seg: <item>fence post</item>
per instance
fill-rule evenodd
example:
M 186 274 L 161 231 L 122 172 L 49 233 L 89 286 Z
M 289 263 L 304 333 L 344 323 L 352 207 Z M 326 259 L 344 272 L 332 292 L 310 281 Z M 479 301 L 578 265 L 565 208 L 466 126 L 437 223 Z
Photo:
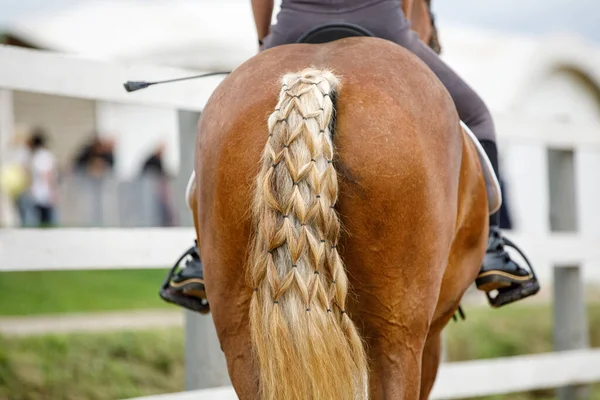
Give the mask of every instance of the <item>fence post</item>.
M 583 283 L 579 266 L 554 266 L 554 342 L 556 351 L 583 349 L 589 347 L 589 339 Z M 589 386 L 569 386 L 556 389 L 556 393 L 559 400 L 582 400 L 590 398 Z
M 185 352 L 186 390 L 194 390 L 231 385 L 226 365 L 224 354 L 221 349 L 211 315 L 202 315 L 185 309 Z
M 191 213 L 186 204 L 186 200 L 184 195 L 190 175 L 194 169 L 194 160 L 196 144 L 196 135 L 198 120 L 201 113 L 184 110 L 178 110 L 179 138 L 179 152 L 180 156 L 179 171 L 174 185 L 177 191 L 175 198 L 175 204 L 178 210 L 177 217 L 180 226 L 193 226 L 193 218 Z

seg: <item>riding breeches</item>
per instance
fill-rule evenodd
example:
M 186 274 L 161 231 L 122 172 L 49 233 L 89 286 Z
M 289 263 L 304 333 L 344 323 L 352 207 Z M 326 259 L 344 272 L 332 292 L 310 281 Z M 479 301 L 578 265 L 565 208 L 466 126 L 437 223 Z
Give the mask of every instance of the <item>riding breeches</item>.
M 341 22 L 353 23 L 369 30 L 377 37 L 394 42 L 408 49 L 420 58 L 435 74 L 446 87 L 454 101 L 460 118 L 472 131 L 479 140 L 495 142 L 496 138 L 494 125 L 490 112 L 480 97 L 447 65 L 440 59 L 438 55 L 419 39 L 417 33 L 411 30 L 410 22 L 406 18 L 401 7 L 401 0 L 375 0 L 359 2 L 355 0 L 318 1 L 298 0 L 283 0 L 276 24 L 272 26 L 268 36 L 264 38 L 261 50 L 280 45 L 294 43 L 308 30 L 323 24 Z

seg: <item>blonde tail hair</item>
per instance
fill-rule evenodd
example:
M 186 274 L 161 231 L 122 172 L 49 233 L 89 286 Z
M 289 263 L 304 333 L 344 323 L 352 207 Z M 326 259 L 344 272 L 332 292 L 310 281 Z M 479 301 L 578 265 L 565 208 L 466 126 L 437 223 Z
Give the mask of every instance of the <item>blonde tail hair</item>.
M 337 173 L 333 165 L 334 150 L 331 127 L 334 109 L 332 100 L 340 80 L 329 71 L 307 69 L 298 73 L 285 75 L 277 106 L 268 121 L 269 137 L 262 156 L 262 167 L 257 177 L 253 207 L 254 231 L 249 268 L 249 279 L 254 288 L 250 309 L 252 343 L 258 363 L 260 382 L 260 399 L 278 399 L 321 400 L 364 399 L 368 397 L 367 361 L 363 345 L 355 326 L 345 310 L 348 280 L 337 246 L 340 230 L 340 220 L 334 208 L 338 194 Z

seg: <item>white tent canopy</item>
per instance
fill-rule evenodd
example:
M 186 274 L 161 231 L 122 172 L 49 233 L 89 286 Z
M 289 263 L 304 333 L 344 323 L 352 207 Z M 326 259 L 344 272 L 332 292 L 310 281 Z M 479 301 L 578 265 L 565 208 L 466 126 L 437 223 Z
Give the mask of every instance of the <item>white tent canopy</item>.
M 127 60 L 204 69 L 224 69 L 240 63 L 256 52 L 257 44 L 252 14 L 249 1 L 235 0 L 221 0 L 217 1 L 195 0 L 150 1 L 144 0 L 105 0 L 79 3 L 70 8 L 25 18 L 9 27 L 8 32 L 44 48 L 106 59 Z

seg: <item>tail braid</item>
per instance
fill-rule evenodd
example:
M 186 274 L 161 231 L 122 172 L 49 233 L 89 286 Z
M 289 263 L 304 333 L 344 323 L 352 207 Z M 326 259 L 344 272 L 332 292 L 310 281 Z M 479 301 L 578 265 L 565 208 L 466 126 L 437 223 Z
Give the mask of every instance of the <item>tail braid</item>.
M 269 138 L 263 153 L 261 169 L 257 177 L 253 213 L 256 230 L 253 238 L 249 278 L 255 290 L 251 302 L 250 314 L 252 338 L 260 370 L 261 399 L 361 399 L 367 397 L 366 358 L 361 340 L 354 325 L 345 310 L 348 283 L 346 273 L 337 249 L 341 222 L 334 208 L 338 194 L 337 173 L 333 163 L 334 149 L 330 127 L 334 110 L 331 96 L 335 94 L 339 81 L 331 72 L 308 69 L 299 73 L 284 75 L 279 101 L 268 121 Z

